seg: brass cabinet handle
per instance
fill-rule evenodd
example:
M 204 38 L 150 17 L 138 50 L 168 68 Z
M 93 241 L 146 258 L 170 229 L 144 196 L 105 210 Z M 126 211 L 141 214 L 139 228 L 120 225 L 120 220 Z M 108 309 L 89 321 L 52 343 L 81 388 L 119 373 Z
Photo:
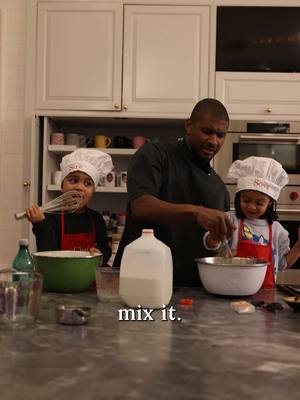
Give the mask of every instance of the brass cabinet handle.
M 120 105 L 116 103 L 115 105 L 114 103 L 114 108 L 116 109 L 120 109 Z
M 128 105 L 124 105 L 123 108 L 123 110 L 128 110 Z
M 25 188 L 30 187 L 30 181 L 24 181 L 23 183 L 23 187 L 27 187 Z
M 269 113 L 273 112 L 272 111 L 272 108 L 270 107 L 269 107 L 265 110 Z

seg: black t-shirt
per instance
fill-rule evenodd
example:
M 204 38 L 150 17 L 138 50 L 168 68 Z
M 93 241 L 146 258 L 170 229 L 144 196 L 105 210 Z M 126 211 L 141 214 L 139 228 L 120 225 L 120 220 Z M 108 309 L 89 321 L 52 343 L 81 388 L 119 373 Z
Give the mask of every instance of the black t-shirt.
M 126 245 L 139 237 L 143 228 L 154 228 L 155 237 L 163 242 L 171 248 L 174 269 L 173 278 L 174 286 L 196 286 L 200 285 L 196 262 L 193 260 L 197 257 L 203 257 L 211 254 L 204 248 L 202 239 L 205 232 L 196 222 L 185 222 L 163 225 L 146 224 L 133 220 L 129 204 L 133 200 L 145 194 L 152 195 L 162 200 L 173 203 L 201 205 L 207 207 L 227 211 L 230 205 L 229 194 L 224 183 L 206 160 L 200 160 L 189 147 L 184 139 L 175 144 L 145 144 L 133 157 L 129 166 L 127 183 L 128 193 L 128 203 L 126 215 L 126 225 L 113 266 L 120 266 L 121 258 Z
M 64 215 L 65 221 L 65 233 L 69 234 L 74 233 L 87 233 L 92 232 L 91 220 L 93 221 L 96 237 L 96 246 L 103 254 L 103 260 L 105 264 L 108 261 L 111 255 L 111 250 L 108 244 L 108 242 L 105 223 L 103 217 L 97 211 L 90 209 L 84 213 L 72 213 Z M 61 249 L 61 214 L 49 214 L 45 213 L 45 220 L 38 223 L 33 224 L 33 232 L 36 238 L 37 251 L 57 250 Z

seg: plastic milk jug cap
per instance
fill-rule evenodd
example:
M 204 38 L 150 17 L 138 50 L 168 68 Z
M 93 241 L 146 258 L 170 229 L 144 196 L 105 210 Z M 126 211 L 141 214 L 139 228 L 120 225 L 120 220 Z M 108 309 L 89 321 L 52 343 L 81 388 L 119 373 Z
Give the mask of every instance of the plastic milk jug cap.
M 150 234 L 154 235 L 154 233 L 153 229 L 143 229 L 142 232 L 142 234 Z

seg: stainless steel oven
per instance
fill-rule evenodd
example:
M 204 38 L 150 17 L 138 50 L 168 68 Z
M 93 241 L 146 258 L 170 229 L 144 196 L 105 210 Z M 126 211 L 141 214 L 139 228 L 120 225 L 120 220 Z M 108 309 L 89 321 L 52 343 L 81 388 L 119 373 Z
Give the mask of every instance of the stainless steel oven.
M 232 162 L 238 159 L 244 159 L 251 156 L 269 157 L 273 158 L 282 164 L 283 167 L 289 175 L 289 185 L 300 185 L 300 133 L 242 133 L 229 132 L 226 137 L 223 147 L 218 154 L 215 161 L 215 168 L 221 176 L 223 180 L 227 183 L 226 174 Z

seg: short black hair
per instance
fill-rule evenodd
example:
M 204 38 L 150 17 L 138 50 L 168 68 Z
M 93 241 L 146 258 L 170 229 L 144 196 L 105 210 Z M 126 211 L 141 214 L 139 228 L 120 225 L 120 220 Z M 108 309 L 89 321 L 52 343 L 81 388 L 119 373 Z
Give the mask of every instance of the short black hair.
M 224 120 L 229 123 L 229 116 L 227 111 L 223 104 L 219 101 L 215 99 L 211 98 L 205 98 L 197 103 L 194 107 L 191 114 L 190 118 L 193 122 L 198 121 L 206 114 L 213 116 L 219 119 Z
M 272 223 L 278 219 L 277 212 L 277 202 L 273 199 L 271 198 L 272 201 L 267 208 L 265 212 L 260 218 L 261 219 L 266 219 L 271 226 L 273 224 Z M 236 193 L 234 201 L 234 205 L 237 218 L 241 219 L 245 219 L 246 217 L 242 210 L 241 211 L 240 202 L 240 197 L 241 191 L 240 191 Z

